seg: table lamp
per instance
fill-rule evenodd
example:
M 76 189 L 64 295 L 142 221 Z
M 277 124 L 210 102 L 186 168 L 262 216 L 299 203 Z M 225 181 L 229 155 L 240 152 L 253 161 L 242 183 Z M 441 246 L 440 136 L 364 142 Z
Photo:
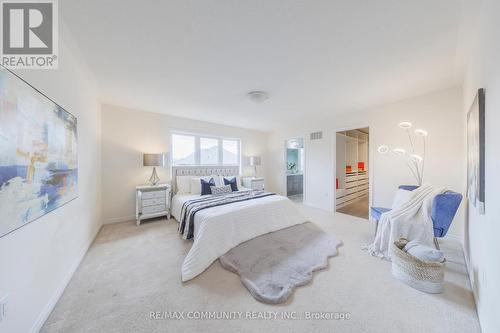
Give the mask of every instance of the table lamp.
M 257 171 L 257 166 L 260 166 L 261 164 L 261 157 L 255 156 L 251 156 L 249 160 L 249 164 L 254 167 L 254 178 L 256 177 Z
M 152 185 L 156 185 L 160 180 L 158 176 L 156 171 L 156 167 L 164 167 L 165 165 L 165 154 L 162 153 L 158 154 L 144 153 L 143 156 L 143 166 L 153 166 L 153 171 L 151 176 L 148 182 Z

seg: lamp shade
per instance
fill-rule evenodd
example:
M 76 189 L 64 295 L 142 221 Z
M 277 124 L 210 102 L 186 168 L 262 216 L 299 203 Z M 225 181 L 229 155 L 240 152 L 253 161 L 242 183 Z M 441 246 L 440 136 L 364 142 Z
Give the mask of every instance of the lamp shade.
M 143 166 L 157 166 L 161 167 L 165 166 L 165 154 L 156 154 L 144 153 L 143 156 Z
M 260 166 L 261 164 L 261 157 L 255 156 L 251 156 L 249 162 L 250 166 Z

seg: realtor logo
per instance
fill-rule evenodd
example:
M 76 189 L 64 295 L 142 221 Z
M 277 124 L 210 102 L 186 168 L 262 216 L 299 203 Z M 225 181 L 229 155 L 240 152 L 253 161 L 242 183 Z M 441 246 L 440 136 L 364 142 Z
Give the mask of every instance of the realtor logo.
M 58 38 L 57 34 L 58 30 L 58 25 L 57 0 L 0 0 L 1 16 L 1 64 L 7 68 L 18 69 L 57 69 L 57 64 Z

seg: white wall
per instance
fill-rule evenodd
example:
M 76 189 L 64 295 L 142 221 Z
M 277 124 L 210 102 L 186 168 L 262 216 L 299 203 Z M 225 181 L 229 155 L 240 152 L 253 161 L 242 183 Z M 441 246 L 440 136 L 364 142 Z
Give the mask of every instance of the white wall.
M 500 22 L 498 18 L 500 11 L 500 2 L 496 0 L 485 0 L 480 8 L 479 25 L 473 40 L 478 43 L 469 45 L 472 53 L 464 85 L 464 119 L 479 88 L 485 88 L 486 103 L 485 108 L 486 121 L 485 136 L 486 172 L 485 215 L 479 215 L 473 206 L 469 206 L 468 219 L 466 226 L 465 248 L 469 263 L 469 267 L 481 326 L 484 333 L 500 332 L 500 319 L 499 315 L 500 303 L 500 243 L 498 239 L 500 235 L 500 152 L 499 148 L 500 136 L 499 126 L 500 122 Z
M 29 70 L 17 72 L 20 76 L 59 104 L 78 117 L 79 197 L 66 205 L 19 229 L 5 236 L 0 239 L 0 297 L 9 294 L 7 316 L 0 324 L 0 332 L 20 332 L 37 331 L 46 319 L 101 226 L 100 197 L 100 106 L 92 77 L 86 70 L 78 55 L 78 51 L 66 42 L 70 40 L 65 29 L 61 28 L 61 34 L 59 57 L 59 70 Z
M 267 153 L 266 155 L 268 133 L 220 125 L 161 114 L 129 109 L 116 106 L 104 105 L 102 112 L 102 127 L 103 131 L 102 144 L 102 165 L 103 179 L 102 186 L 104 223 L 110 223 L 130 220 L 135 218 L 135 186 L 146 183 L 150 176 L 152 168 L 146 168 L 142 166 L 142 152 L 156 153 L 170 151 L 170 133 L 172 129 L 190 132 L 229 137 L 241 139 L 241 150 L 243 156 L 262 156 L 262 164 L 258 169 L 258 175 L 266 176 Z M 166 181 L 170 180 L 169 168 L 157 168 L 161 180 Z M 250 174 L 254 172 L 252 168 L 244 167 L 243 174 Z
M 333 211 L 334 203 L 334 179 L 333 175 L 334 161 L 334 131 L 370 126 L 370 154 L 369 171 L 372 183 L 372 204 L 379 206 L 390 206 L 396 189 L 399 184 L 414 184 L 413 179 L 403 162 L 391 154 L 379 155 L 376 150 L 379 145 L 386 144 L 393 148 L 398 147 L 409 149 L 404 132 L 397 126 L 400 121 L 410 121 L 418 128 L 425 128 L 429 133 L 428 140 L 425 181 L 446 186 L 453 190 L 463 193 L 465 168 L 464 123 L 462 108 L 462 93 L 459 87 L 434 93 L 363 111 L 335 116 L 330 119 L 323 119 L 272 134 L 270 142 L 270 154 L 273 163 L 269 166 L 269 173 L 275 175 L 271 178 L 270 189 L 284 194 L 284 167 L 283 152 L 284 140 L 289 137 L 304 135 L 306 139 L 305 152 L 306 159 L 305 172 L 305 203 L 327 210 Z M 450 234 L 463 237 L 463 213 L 461 208 L 450 230 Z M 321 141 L 309 141 L 309 132 L 323 130 L 324 137 Z

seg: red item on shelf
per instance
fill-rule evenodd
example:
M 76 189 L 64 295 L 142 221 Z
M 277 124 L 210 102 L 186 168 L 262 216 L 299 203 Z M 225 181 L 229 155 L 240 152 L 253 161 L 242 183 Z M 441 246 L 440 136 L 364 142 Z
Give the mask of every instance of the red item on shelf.
M 348 173 L 352 172 L 352 166 L 348 165 L 346 165 L 346 172 Z
M 363 162 L 358 162 L 358 171 L 364 171 L 365 167 L 365 163 Z
M 337 177 L 336 179 L 336 189 L 340 188 L 339 187 L 339 181 Z

